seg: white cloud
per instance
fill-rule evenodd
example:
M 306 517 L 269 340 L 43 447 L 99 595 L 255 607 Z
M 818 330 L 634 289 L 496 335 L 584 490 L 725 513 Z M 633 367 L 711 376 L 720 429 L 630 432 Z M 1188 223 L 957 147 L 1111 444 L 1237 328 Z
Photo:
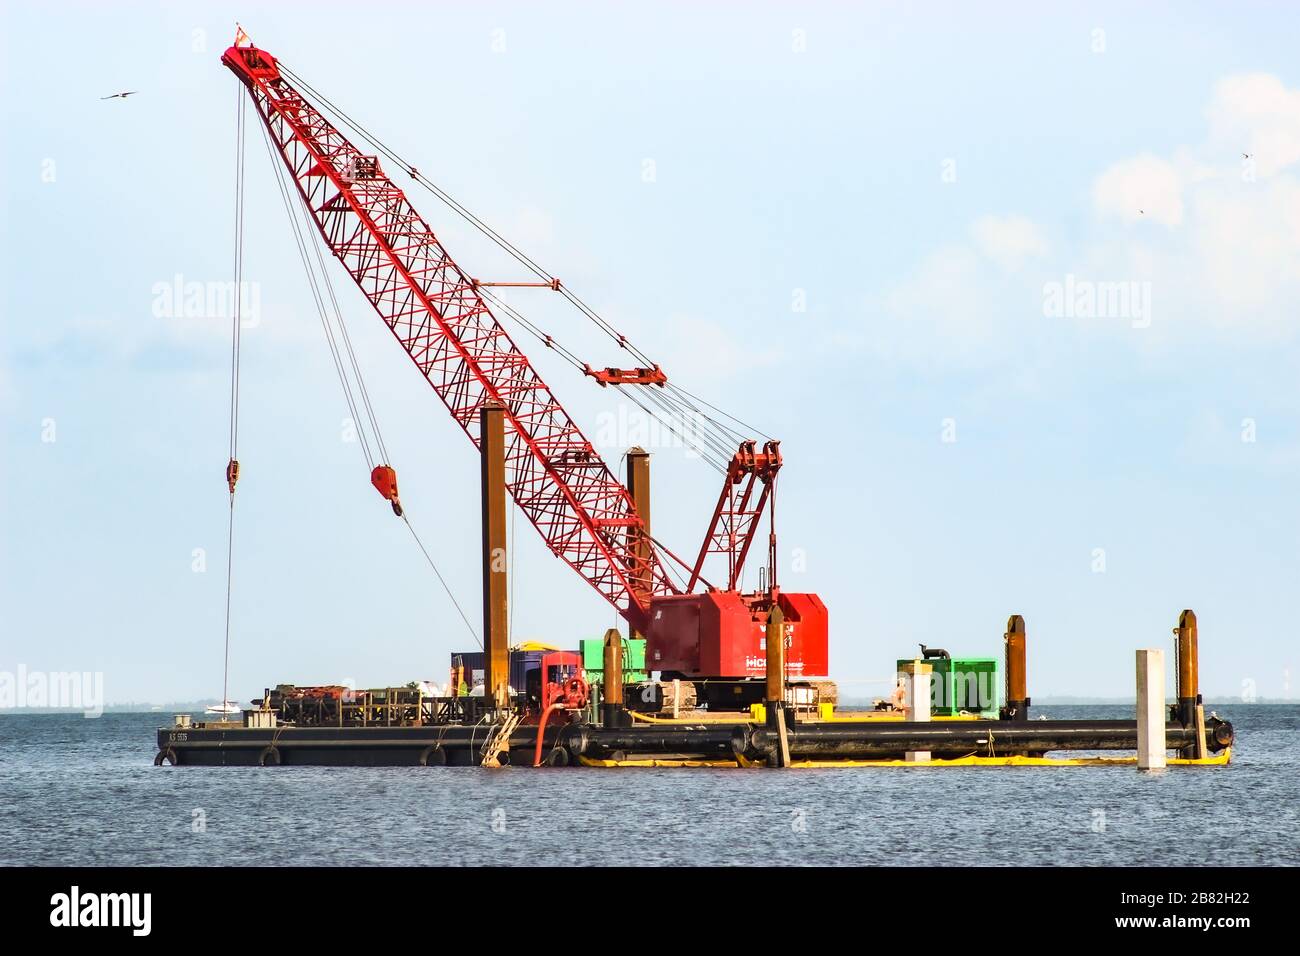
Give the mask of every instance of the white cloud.
M 1254 158 L 1259 176 L 1269 176 L 1300 160 L 1300 90 L 1288 89 L 1277 76 L 1255 73 L 1224 78 L 1217 84 L 1206 114 L 1210 125 L 1211 141 L 1216 147 L 1236 157 L 1245 152 Z
M 1042 230 L 1025 216 L 983 216 L 969 227 L 969 241 L 947 244 L 925 258 L 901 282 L 870 307 L 871 319 L 862 341 L 883 357 L 952 366 L 968 366 L 982 361 L 988 345 L 1010 325 L 1023 325 L 1036 319 L 1039 307 L 1038 280 L 1027 281 L 1022 271 L 1028 261 L 1046 258 L 1050 248 Z
M 773 365 L 781 358 L 781 351 L 777 346 L 755 347 L 755 340 L 737 335 L 732 331 L 738 324 L 724 324 L 675 312 L 667 318 L 665 341 L 689 341 L 693 343 L 690 350 L 676 357 L 671 368 L 665 368 L 669 378 L 685 382 L 729 379 L 745 372 Z
M 997 261 L 975 242 L 947 245 L 924 259 L 907 277 L 869 308 L 868 326 L 861 343 L 886 359 L 902 359 L 921 365 L 968 367 L 984 362 L 992 344 L 1010 328 L 1023 328 L 1039 316 L 1038 280 L 997 268 Z M 994 247 L 996 254 L 1006 255 L 1007 247 Z
M 1096 212 L 1103 217 L 1116 217 L 1127 223 L 1149 220 L 1169 226 L 1181 226 L 1184 220 L 1183 181 L 1185 176 L 1174 163 L 1149 154 L 1142 155 L 1113 165 L 1098 178 L 1093 187 L 1093 199 Z
M 1300 180 L 1290 168 L 1300 161 L 1300 90 L 1288 89 L 1278 78 L 1260 73 L 1225 78 L 1217 84 L 1207 109 L 1208 132 L 1204 143 L 1176 150 L 1168 159 L 1146 154 L 1113 165 L 1099 176 L 1092 189 L 1096 213 L 1132 224 L 1146 218 L 1171 227 L 1163 236 L 1144 231 L 1098 236 L 1083 249 L 1082 256 L 1106 276 L 1153 281 L 1162 315 L 1157 317 L 1158 337 L 1186 332 L 1197 326 L 1263 339 L 1293 334 L 1298 326 L 1294 304 L 1300 300 Z
M 983 216 L 970 223 L 965 240 L 945 243 L 924 256 L 891 286 L 866 298 L 862 324 L 834 335 L 835 348 L 867 351 L 923 369 L 961 369 L 1008 363 L 1049 365 L 1096 342 L 1155 355 L 1176 344 L 1252 346 L 1296 340 L 1300 328 L 1300 89 L 1290 89 L 1274 76 L 1253 74 L 1223 78 L 1215 87 L 1206 107 L 1207 126 L 1200 142 L 1125 158 L 1100 169 L 1091 187 L 1091 220 L 1074 227 L 1071 207 L 1059 210 L 1060 230 L 1012 214 Z M 1068 279 L 1078 286 L 1138 289 L 1145 304 L 1142 315 L 1054 317 L 1045 313 L 1048 286 Z M 1058 233 L 1071 241 L 1049 243 Z
M 1278 331 L 1297 326 L 1296 303 L 1300 301 L 1300 181 L 1282 175 L 1267 183 L 1257 183 L 1249 190 L 1203 189 L 1194 196 L 1192 242 L 1188 257 L 1192 266 L 1188 281 L 1204 292 L 1203 301 L 1208 308 L 1210 324 L 1240 329 L 1246 325 Z
M 1047 241 L 1039 228 L 1027 218 L 1015 215 L 1001 218 L 992 215 L 982 217 L 973 224 L 971 232 L 979 251 L 1008 271 L 1014 271 L 1020 268 L 1027 259 L 1047 256 L 1049 249 Z

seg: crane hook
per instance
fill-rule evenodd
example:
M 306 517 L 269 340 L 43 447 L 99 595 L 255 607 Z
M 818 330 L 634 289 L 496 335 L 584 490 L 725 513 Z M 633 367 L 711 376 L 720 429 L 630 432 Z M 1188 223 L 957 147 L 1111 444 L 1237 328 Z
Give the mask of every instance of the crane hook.
M 233 496 L 236 484 L 239 478 L 240 468 L 239 462 L 235 459 L 231 458 L 226 469 L 226 478 L 229 488 L 229 493 Z
M 401 518 L 403 512 L 398 493 L 396 470 L 386 464 L 380 464 L 373 469 L 371 477 L 372 483 L 384 499 L 390 501 L 394 514 Z

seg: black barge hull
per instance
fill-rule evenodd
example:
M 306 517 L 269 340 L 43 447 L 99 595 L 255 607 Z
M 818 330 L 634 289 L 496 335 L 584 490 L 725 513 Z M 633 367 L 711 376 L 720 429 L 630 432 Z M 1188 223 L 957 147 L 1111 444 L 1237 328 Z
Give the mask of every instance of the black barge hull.
M 484 726 L 438 725 L 432 726 L 356 727 L 286 727 L 266 728 L 222 727 L 166 728 L 159 730 L 156 764 L 207 766 L 478 766 L 493 730 Z M 535 756 L 536 726 L 519 728 L 510 739 L 509 750 L 499 762 L 531 767 Z M 554 759 L 553 752 L 564 727 L 546 729 L 542 752 Z
M 492 730 L 485 725 L 443 725 L 426 726 L 245 728 L 238 725 L 159 729 L 157 764 L 211 766 L 478 766 Z M 950 723 L 864 722 L 794 724 L 787 737 L 792 760 L 896 759 L 911 751 L 927 751 L 936 757 L 1039 755 L 1063 751 L 1136 751 L 1137 721 L 991 721 Z M 776 731 L 758 723 L 723 724 L 713 723 L 606 728 L 584 724 L 546 728 L 541 751 L 550 765 L 578 764 L 583 757 L 602 760 L 665 757 L 711 760 L 743 758 L 748 761 L 768 761 L 780 748 Z M 533 766 L 538 729 L 525 724 L 514 731 L 501 762 L 517 766 Z M 1195 728 L 1175 721 L 1166 726 L 1168 748 L 1190 755 L 1195 751 Z M 1205 727 L 1207 751 L 1216 754 L 1232 744 L 1232 724 L 1213 718 Z

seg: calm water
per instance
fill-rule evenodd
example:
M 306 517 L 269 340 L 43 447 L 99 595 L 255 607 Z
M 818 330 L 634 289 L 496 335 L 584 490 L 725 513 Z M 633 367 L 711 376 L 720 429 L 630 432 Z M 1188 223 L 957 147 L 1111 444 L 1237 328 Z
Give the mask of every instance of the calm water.
M 651 865 L 728 864 L 1193 864 L 1297 864 L 1300 854 L 1300 706 L 1217 707 L 1239 732 L 1232 766 L 1145 774 L 1129 768 L 761 771 L 695 770 L 549 770 L 254 768 L 154 768 L 154 730 L 168 718 L 163 715 L 0 716 L 0 864 L 322 864 L 627 863 Z M 1112 707 L 1044 707 L 1039 711 L 1061 719 L 1132 716 Z M 206 831 L 193 831 L 196 809 L 206 818 Z

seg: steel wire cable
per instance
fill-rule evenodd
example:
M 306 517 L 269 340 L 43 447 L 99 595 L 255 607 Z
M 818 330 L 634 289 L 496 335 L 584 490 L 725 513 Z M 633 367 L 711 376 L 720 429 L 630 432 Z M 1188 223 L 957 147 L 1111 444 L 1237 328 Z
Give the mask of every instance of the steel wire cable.
M 231 480 L 229 500 L 223 665 L 223 692 L 220 706 L 224 711 L 229 701 L 228 679 L 229 670 L 233 583 L 233 547 L 235 500 L 233 479 L 238 474 L 229 470 L 237 467 L 238 421 L 240 376 L 242 279 L 244 226 L 246 102 L 237 86 L 236 91 L 236 159 L 234 253 L 234 291 L 232 309 L 231 391 L 230 407 L 228 480 Z
M 649 386 L 641 392 L 653 404 L 662 410 L 670 422 L 680 422 L 680 435 L 692 450 L 704 457 L 705 452 L 701 445 L 706 445 L 712 454 L 717 456 L 715 463 L 720 465 L 731 458 L 732 452 L 728 445 L 706 429 L 698 430 L 698 441 L 691 435 L 692 431 L 688 416 L 681 414 L 681 410 L 668 398 L 660 393 L 655 387 Z
M 700 459 L 718 472 L 725 474 L 726 466 L 711 450 L 707 451 L 692 443 L 690 437 L 670 419 L 664 419 L 638 397 L 637 393 L 633 392 L 622 393 L 652 421 L 657 421 L 678 437 L 689 447 L 699 455 Z
M 689 406 L 682 405 L 679 400 L 654 385 L 638 386 L 657 404 L 666 411 L 680 419 L 686 428 L 688 422 L 695 426 L 701 439 L 709 444 L 724 461 L 729 461 L 740 441 L 740 436 L 735 436 L 711 423 L 708 419 L 700 415 Z
M 321 280 L 328 294 L 343 343 L 351 364 L 353 374 L 383 463 L 391 463 L 382 435 L 377 415 L 374 410 L 364 378 L 352 344 L 350 335 L 337 299 L 331 274 L 326 266 L 322 249 L 324 241 L 305 197 L 298 191 L 301 212 L 309 234 L 312 238 L 311 244 L 315 252 Z
M 481 288 L 479 291 L 489 300 L 495 304 L 509 317 L 540 342 L 543 346 L 556 352 L 580 372 L 585 372 L 585 365 L 577 355 L 565 347 L 551 335 L 542 330 L 506 301 L 490 291 Z
M 405 512 L 402 519 L 433 572 L 467 628 L 481 649 L 483 649 L 483 643 L 478 633 L 470 622 L 462 607 L 455 597 L 450 587 L 440 572 L 433 558 L 415 530 Z
M 661 386 L 642 383 L 633 389 L 623 389 L 623 394 L 651 420 L 663 425 L 714 470 L 726 474 L 736 448 L 750 436 L 770 441 L 770 436 L 673 381 Z M 555 287 L 569 303 L 647 367 L 657 367 L 653 361 L 589 305 L 555 278 L 552 274 L 432 181 L 325 95 L 281 63 L 281 70 L 337 117 L 339 121 L 386 158 L 401 167 L 403 171 L 540 280 Z M 589 366 L 510 304 L 487 289 L 476 285 L 476 291 L 546 347 L 559 353 L 566 362 L 585 373 Z M 344 348 L 353 367 L 381 454 L 386 453 L 345 325 L 340 317 Z M 332 286 L 327 287 L 337 315 L 338 311 Z
M 739 425 L 747 433 L 770 441 L 771 436 L 750 425 L 710 403 L 679 385 L 670 381 L 666 387 L 670 390 L 675 390 L 702 404 Z M 737 435 L 743 434 L 736 431 Z
M 276 182 L 291 228 L 296 246 L 316 309 L 345 399 L 369 468 L 374 469 L 376 462 L 370 447 L 362 417 L 358 409 L 344 363 L 307 248 L 300 221 L 294 210 L 289 187 L 284 180 L 288 174 L 279 161 L 272 145 L 269 132 L 262 126 L 263 136 L 274 170 Z
M 419 172 L 415 167 L 326 96 L 289 68 L 281 64 L 280 68 L 299 86 L 323 104 L 356 134 L 382 154 L 403 168 L 412 178 L 539 278 L 548 283 L 556 283 L 562 295 L 622 347 L 651 368 L 656 364 L 612 325 L 546 270 L 476 215 Z M 684 404 L 704 422 L 721 430 L 737 446 L 745 437 L 699 408 L 696 401 L 741 426 L 750 434 L 766 439 L 770 437 L 727 412 L 672 382 L 667 387 L 682 393 Z M 585 366 L 575 354 L 559 345 L 552 336 L 542 331 L 501 299 L 480 286 L 477 291 L 504 309 L 547 347 L 560 351 L 578 370 L 585 370 Z M 729 459 L 732 453 L 728 450 L 723 456 Z
M 541 280 L 558 285 L 558 291 L 576 308 L 585 315 L 621 347 L 650 367 L 655 365 L 652 359 L 634 344 L 621 332 L 552 274 L 431 180 L 344 110 L 287 66 L 280 64 L 279 68 L 299 86 L 321 103 L 345 125 L 379 152 L 398 165 L 413 179 Z M 717 412 L 739 421 L 712 405 Z
M 568 362 L 576 368 L 585 372 L 585 366 L 576 355 L 542 331 L 506 302 L 494 294 L 484 290 L 486 297 L 501 307 L 504 314 L 519 324 L 545 346 L 556 351 Z M 643 402 L 636 398 L 634 392 L 626 391 L 623 394 L 650 418 L 663 424 L 716 469 L 725 472 L 725 465 L 704 452 L 691 442 L 690 435 L 672 421 L 674 416 L 670 410 L 667 419 L 657 414 Z M 727 451 L 724 457 L 729 459 L 731 452 Z M 649 389 L 657 386 L 644 386 Z
M 367 460 L 373 468 L 374 463 L 364 434 L 341 355 L 334 337 L 310 258 L 307 254 L 298 219 L 294 214 L 287 184 L 283 181 L 288 172 L 277 162 L 271 145 L 269 133 L 263 128 L 264 138 L 276 172 L 276 180 L 289 217 L 299 252 L 313 295 L 349 408 L 352 412 Z M 483 643 L 405 512 L 401 517 L 423 555 L 466 627 L 482 649 Z M 323 258 L 318 256 L 322 270 L 324 266 Z
M 564 285 L 553 275 L 444 190 L 424 176 L 419 170 L 305 80 L 283 64 L 279 68 L 300 86 L 323 104 L 360 137 L 381 153 L 398 165 L 413 179 L 460 216 L 490 239 L 536 276 L 549 284 L 555 284 L 561 294 L 623 348 L 648 365 L 655 364 L 611 324 Z

